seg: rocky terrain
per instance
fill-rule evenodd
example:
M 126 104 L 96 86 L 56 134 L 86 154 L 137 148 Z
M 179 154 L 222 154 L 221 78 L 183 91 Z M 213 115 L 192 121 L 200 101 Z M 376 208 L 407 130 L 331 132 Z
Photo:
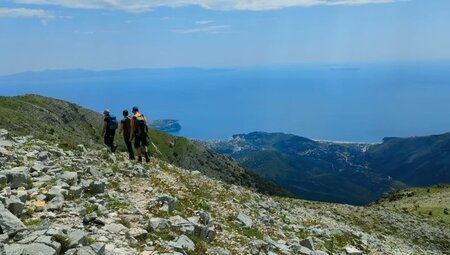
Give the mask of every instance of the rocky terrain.
M 83 144 L 88 147 L 100 149 L 103 142 L 100 133 L 102 121 L 102 115 L 96 112 L 66 101 L 35 95 L 25 95 L 13 97 L 0 97 L 0 128 L 8 129 L 13 134 L 17 136 L 30 135 L 48 141 L 57 142 L 61 148 L 76 149 L 78 144 Z M 256 174 L 241 167 L 234 161 L 228 157 L 215 152 L 201 145 L 195 143 L 185 138 L 171 135 L 152 128 L 149 133 L 152 144 L 149 148 L 150 153 L 155 157 L 180 167 L 193 170 L 197 170 L 210 177 L 226 182 L 254 188 L 263 193 L 287 196 L 291 194 Z M 118 134 L 116 141 L 119 145 L 119 150 L 126 151 L 122 138 Z
M 41 140 L 30 136 L 13 136 L 5 130 L 0 130 L 0 241 L 0 254 L 222 254 L 310 254 L 314 255 L 333 254 L 449 254 L 450 244 L 449 224 L 431 220 L 427 217 L 390 209 L 389 202 L 382 202 L 366 207 L 358 207 L 307 201 L 262 195 L 251 189 L 207 177 L 198 171 L 179 168 L 163 160 L 153 158 L 150 164 L 138 165 L 127 160 L 125 153 L 109 154 L 105 149 L 91 148 L 81 144 L 70 149 L 61 146 L 54 141 Z

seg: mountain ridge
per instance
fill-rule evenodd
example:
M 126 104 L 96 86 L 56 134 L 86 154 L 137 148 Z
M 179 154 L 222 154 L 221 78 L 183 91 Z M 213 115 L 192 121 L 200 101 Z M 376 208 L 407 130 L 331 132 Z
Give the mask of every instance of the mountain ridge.
M 205 141 L 205 145 L 219 152 L 232 157 L 239 161 L 241 165 L 271 180 L 294 193 L 298 197 L 306 199 L 355 204 L 366 204 L 372 202 L 381 197 L 384 193 L 409 186 L 426 186 L 450 182 L 450 132 L 439 135 L 404 138 L 387 138 L 381 143 L 360 143 L 320 141 L 294 135 L 281 133 L 253 132 L 252 133 L 235 135 L 230 139 L 220 141 Z
M 0 124 L 0 128 L 8 129 L 13 135 L 33 135 L 41 139 L 58 141 L 61 147 L 75 148 L 80 143 L 100 148 L 104 142 L 100 136 L 102 121 L 102 116 L 98 113 L 66 101 L 37 95 L 26 95 L 14 97 L 0 97 L 0 116 L 3 120 Z M 214 152 L 185 138 L 171 135 L 152 128 L 150 132 L 150 138 L 156 147 L 149 146 L 149 150 L 154 157 L 158 157 L 183 168 L 197 170 L 211 177 L 220 179 L 226 182 L 240 183 L 264 192 L 286 196 L 290 196 L 290 194 L 272 183 L 241 167 L 227 157 Z M 125 150 L 123 140 L 118 134 L 115 138 L 121 149 Z
M 86 121 L 92 112 L 84 112 L 87 116 L 80 118 L 68 114 L 70 103 L 37 96 L 27 96 L 19 98 L 0 98 L 0 117 L 20 116 L 8 122 L 11 132 L 0 127 L 0 254 L 99 255 L 139 254 L 144 255 L 181 254 L 187 255 L 274 254 L 342 255 L 371 254 L 450 254 L 450 217 L 446 206 L 450 187 L 432 187 L 427 190 L 408 190 L 367 206 L 356 206 L 309 201 L 257 193 L 253 187 L 226 181 L 200 169 L 202 159 L 205 168 L 217 167 L 232 171 L 226 156 L 216 154 L 185 139 L 153 130 L 152 140 L 162 154 L 141 165 L 129 160 L 126 152 L 111 153 L 95 141 L 97 126 L 84 123 L 82 131 L 93 129 L 93 135 L 82 136 L 61 146 L 68 133 L 81 131 L 70 128 Z M 56 123 L 69 124 L 67 129 L 58 130 L 58 125 L 37 124 L 33 120 L 39 120 L 54 106 L 61 106 L 66 114 L 65 118 L 55 113 Z M 93 112 L 92 119 L 99 122 L 98 113 Z M 299 139 L 313 146 L 319 143 Z M 27 120 L 33 123 L 22 123 L 17 120 Z M 52 134 L 47 131 L 52 127 L 56 130 Z M 293 145 L 285 142 L 277 146 Z

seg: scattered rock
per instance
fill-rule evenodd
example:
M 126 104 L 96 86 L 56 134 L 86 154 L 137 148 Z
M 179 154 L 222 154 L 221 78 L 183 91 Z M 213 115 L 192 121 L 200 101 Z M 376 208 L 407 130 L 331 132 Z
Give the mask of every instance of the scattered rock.
M 55 196 L 52 200 L 48 202 L 47 207 L 48 210 L 58 210 L 62 208 L 64 204 L 64 197 L 61 195 L 57 196 Z
M 362 255 L 363 253 L 359 250 L 356 248 L 352 246 L 347 246 L 343 249 L 345 249 L 346 254 L 351 255 Z
M 57 254 L 56 250 L 49 246 L 45 244 L 41 243 L 34 243 L 25 246 L 21 254 L 24 255 L 57 255 Z
M 137 239 L 145 239 L 147 237 L 148 233 L 145 229 L 139 228 L 131 228 L 129 231 L 129 235 L 134 238 Z
M 241 212 L 237 215 L 237 220 L 239 225 L 246 228 L 251 228 L 253 224 L 253 223 L 252 219 L 248 216 Z
M 77 230 L 72 232 L 68 234 L 69 244 L 69 248 L 74 248 L 78 246 L 79 245 L 83 246 L 87 246 L 88 244 L 87 236 L 85 232 L 81 230 Z
M 3 204 L 0 204 L 0 234 L 13 234 L 17 232 L 26 228 L 24 224 L 14 215 L 3 206 Z
M 105 243 L 99 242 L 95 242 L 95 243 L 91 245 L 92 250 L 97 254 L 95 255 L 104 255 L 105 253 L 105 247 L 106 247 Z
M 159 196 L 155 199 L 157 203 L 158 203 L 163 206 L 165 206 L 167 207 L 166 211 L 171 212 L 172 212 L 175 210 L 176 204 L 176 198 L 173 197 L 168 195 L 163 195 Z
M 185 235 L 181 235 L 177 240 L 176 242 L 169 242 L 169 246 L 170 246 L 179 251 L 183 251 L 185 250 L 190 251 L 194 251 L 195 249 L 195 245 L 193 241 L 186 236 Z
M 122 234 L 128 231 L 128 227 L 127 229 L 124 225 L 116 223 L 113 223 L 105 225 L 105 229 L 110 232 L 114 234 Z
M 315 250 L 313 239 L 310 237 L 307 238 L 300 241 L 300 245 L 307 248 L 311 250 Z
M 21 187 L 28 187 L 28 184 L 30 180 L 29 168 L 27 167 L 18 167 L 8 170 L 2 171 L 2 175 L 6 175 L 7 179 L 7 181 L 11 187 L 11 188 L 15 189 Z
M 158 232 L 162 230 L 169 229 L 170 227 L 170 222 L 167 220 L 160 218 L 150 218 L 148 222 L 148 228 L 152 231 Z
M 58 176 L 58 180 L 59 179 L 71 185 L 73 185 L 77 183 L 78 181 L 78 174 L 75 172 L 70 172 L 68 171 Z
M 106 182 L 104 181 L 95 181 L 91 183 L 89 187 L 89 191 L 93 194 L 100 194 L 105 192 Z

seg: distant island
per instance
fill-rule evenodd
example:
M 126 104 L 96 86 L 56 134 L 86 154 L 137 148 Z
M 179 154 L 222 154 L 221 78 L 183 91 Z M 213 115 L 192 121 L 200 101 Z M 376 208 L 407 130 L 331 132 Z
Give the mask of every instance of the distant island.
M 161 131 L 169 133 L 175 133 L 180 131 L 182 127 L 181 126 L 178 120 L 168 119 L 164 120 L 154 120 L 150 122 L 150 126 L 155 129 L 161 130 Z

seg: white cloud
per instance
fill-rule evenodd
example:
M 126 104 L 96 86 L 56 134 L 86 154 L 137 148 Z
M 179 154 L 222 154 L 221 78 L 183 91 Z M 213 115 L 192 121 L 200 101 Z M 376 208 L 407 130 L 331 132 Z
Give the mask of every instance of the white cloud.
M 173 30 L 173 32 L 185 34 L 200 33 L 207 33 L 211 34 L 224 33 L 229 32 L 229 30 L 230 26 L 226 25 L 219 25 L 217 26 L 205 26 L 196 28 L 186 29 Z
M 211 20 L 201 20 L 194 22 L 199 25 L 205 25 L 215 22 Z
M 37 18 L 43 20 L 41 21 L 45 21 L 56 18 L 55 17 L 55 16 L 46 10 L 38 9 L 18 8 L 0 8 L 0 17 L 9 18 Z
M 390 3 L 404 0 L 13 0 L 17 3 L 51 5 L 56 5 L 69 8 L 90 9 L 103 9 L 120 10 L 130 12 L 144 12 L 159 7 L 171 7 L 194 6 L 199 6 L 206 9 L 221 10 L 250 10 L 254 11 L 267 10 L 273 10 L 292 7 L 306 7 L 320 5 L 352 5 L 373 4 Z

